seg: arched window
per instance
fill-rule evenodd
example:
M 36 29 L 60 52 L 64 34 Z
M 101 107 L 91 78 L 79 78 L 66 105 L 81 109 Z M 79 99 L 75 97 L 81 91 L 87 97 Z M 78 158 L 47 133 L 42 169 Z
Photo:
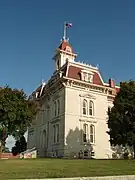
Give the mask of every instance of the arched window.
M 54 105 L 54 116 L 58 115 L 57 114 L 57 104 L 55 100 Z
M 83 102 L 83 114 L 86 115 L 87 113 L 87 106 L 88 108 L 87 100 L 84 99 Z
M 59 142 L 59 124 L 56 124 L 56 142 Z
M 88 126 L 89 125 L 85 124 L 83 126 L 83 142 L 87 142 L 87 138 L 88 130 Z
M 60 112 L 60 102 L 61 101 L 57 100 L 57 106 L 58 110 L 57 111 L 59 116 Z
M 90 142 L 93 143 L 95 142 L 95 129 L 94 125 L 90 125 Z
M 47 147 L 47 138 L 46 137 L 47 133 L 46 135 L 46 130 L 44 130 L 42 136 L 43 140 L 42 144 L 44 149 L 45 148 Z
M 56 127 L 57 126 L 53 125 L 53 141 L 55 144 L 56 140 Z
M 83 73 L 84 82 L 85 81 L 89 80 L 88 79 L 87 73 Z
M 89 115 L 92 116 L 94 115 L 94 105 L 93 101 L 90 100 L 89 103 Z

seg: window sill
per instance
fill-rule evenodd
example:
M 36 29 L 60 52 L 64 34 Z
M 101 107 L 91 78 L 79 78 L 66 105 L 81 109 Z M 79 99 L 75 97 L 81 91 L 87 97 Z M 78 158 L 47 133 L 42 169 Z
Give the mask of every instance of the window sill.
M 53 119 L 55 119 L 61 116 L 59 115 L 55 116 L 53 116 Z
M 82 114 L 84 115 L 81 116 L 89 118 L 93 118 L 94 120 L 95 116 L 87 115 Z
M 52 144 L 53 146 L 60 145 L 60 142 L 56 142 L 58 143 L 54 143 Z
M 81 145 L 88 146 L 90 145 L 95 146 L 97 144 L 94 143 L 85 142 L 81 143 Z
M 51 121 L 51 122 L 55 122 L 60 120 L 60 117 L 58 115 L 57 117 L 53 117 Z

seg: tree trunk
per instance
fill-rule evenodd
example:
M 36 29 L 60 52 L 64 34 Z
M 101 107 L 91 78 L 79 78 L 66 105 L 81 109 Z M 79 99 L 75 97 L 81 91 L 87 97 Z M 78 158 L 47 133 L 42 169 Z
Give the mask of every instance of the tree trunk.
M 1 141 L 0 152 L 0 158 L 5 148 L 6 141 L 5 143 L 5 141 Z
M 134 155 L 133 159 L 135 159 L 135 143 L 134 141 L 133 148 Z
M 1 140 L 0 152 L 0 158 L 1 158 L 3 150 L 3 142 Z
M 2 151 L 2 143 L 1 141 L 0 150 L 0 157 L 1 159 Z

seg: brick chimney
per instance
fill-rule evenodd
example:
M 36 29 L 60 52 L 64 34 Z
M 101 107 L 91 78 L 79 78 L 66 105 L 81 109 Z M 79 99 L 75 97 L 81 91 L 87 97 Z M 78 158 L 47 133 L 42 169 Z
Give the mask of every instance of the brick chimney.
M 114 80 L 110 78 L 109 81 L 109 85 L 111 88 L 115 88 L 115 81 Z

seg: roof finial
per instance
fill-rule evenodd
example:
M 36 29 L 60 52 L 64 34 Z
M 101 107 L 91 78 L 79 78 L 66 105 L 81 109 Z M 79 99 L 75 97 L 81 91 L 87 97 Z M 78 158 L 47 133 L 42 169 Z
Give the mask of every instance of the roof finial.
M 46 84 L 43 78 L 41 82 L 42 86 L 44 86 Z
M 99 69 L 99 64 L 98 65 L 97 63 L 96 68 Z

